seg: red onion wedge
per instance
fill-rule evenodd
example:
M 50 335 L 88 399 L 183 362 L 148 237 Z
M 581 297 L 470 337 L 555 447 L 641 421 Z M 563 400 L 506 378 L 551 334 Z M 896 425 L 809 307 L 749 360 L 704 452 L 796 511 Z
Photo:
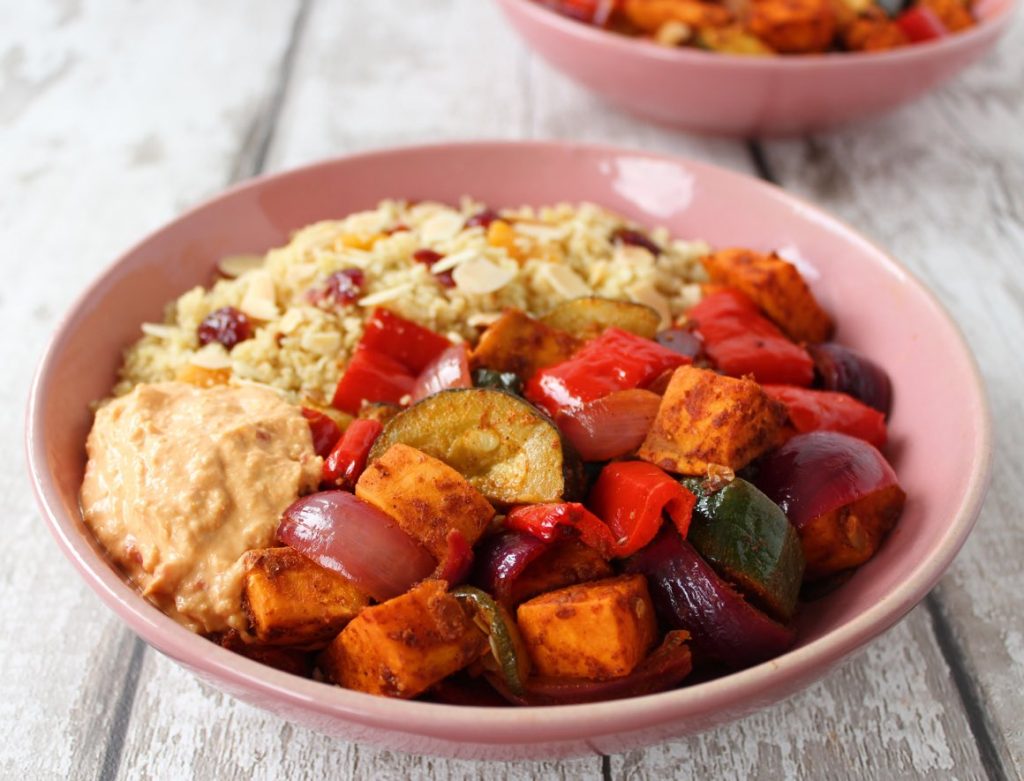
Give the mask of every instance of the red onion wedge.
M 559 416 L 558 423 L 559 428 L 585 461 L 604 461 L 630 453 L 637 449 L 644 440 L 657 413 L 661 400 L 657 394 L 641 389 L 631 389 L 614 392 L 597 400 L 586 403 L 576 411 Z
M 892 468 L 877 449 L 863 440 L 836 432 L 819 431 L 794 436 L 778 449 L 768 454 L 760 464 L 755 484 L 783 510 L 800 535 L 806 563 L 805 579 L 814 580 L 860 565 L 872 556 L 901 513 L 906 497 Z
M 518 705 L 535 706 L 597 702 L 644 695 L 668 690 L 678 685 L 692 671 L 692 660 L 690 650 L 686 643 L 688 636 L 686 631 L 669 631 L 662 643 L 629 675 L 612 680 L 596 681 L 581 679 L 560 679 L 538 676 L 527 679 L 523 695 L 513 694 L 497 675 L 488 674 L 487 678 L 497 691 L 509 701 Z
M 793 644 L 796 634 L 791 628 L 777 622 L 752 606 L 705 562 L 691 545 L 680 537 L 675 528 L 667 523 L 654 541 L 624 562 L 626 572 L 645 574 L 656 610 L 664 625 L 689 631 L 697 657 L 738 669 L 753 665 L 781 654 Z
M 808 345 L 807 349 L 814 361 L 815 384 L 823 389 L 845 393 L 888 416 L 891 407 L 892 393 L 891 381 L 886 371 L 871 360 L 850 348 L 831 342 Z
M 500 602 L 509 603 L 513 601 L 515 587 L 519 578 L 531 563 L 536 560 L 549 549 L 550 545 L 531 534 L 518 531 L 505 531 L 483 539 L 477 546 L 475 557 L 475 564 L 471 582 L 492 595 Z
M 299 499 L 285 510 L 277 534 L 279 540 L 320 565 L 344 576 L 360 590 L 381 602 L 404 593 L 413 585 L 431 575 L 438 563 L 425 549 L 408 535 L 387 515 L 348 492 L 336 490 L 316 493 Z
M 468 362 L 467 351 L 465 344 L 455 344 L 446 349 L 419 374 L 411 392 L 412 401 L 415 402 L 440 391 L 455 388 L 468 388 L 473 386 Z

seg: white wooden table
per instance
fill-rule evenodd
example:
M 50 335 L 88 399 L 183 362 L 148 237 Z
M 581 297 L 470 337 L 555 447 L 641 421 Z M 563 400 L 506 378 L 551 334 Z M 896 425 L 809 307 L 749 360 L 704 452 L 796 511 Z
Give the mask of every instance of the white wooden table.
M 0 430 L 10 451 L 0 464 L 5 533 L 0 555 L 0 778 L 508 778 L 957 778 L 1020 778 L 1024 764 L 1024 535 L 1020 519 L 1024 493 L 1024 274 L 1024 25 L 1020 21 L 994 54 L 931 98 L 876 122 L 828 136 L 762 144 L 699 138 L 649 126 L 600 103 L 529 54 L 486 0 L 181 0 L 6 2 L 0 3 L 0 209 L 4 285 L 0 286 Z M 928 282 L 959 321 L 988 381 L 998 437 L 992 489 L 977 529 L 940 585 L 910 616 L 836 673 L 791 700 L 711 733 L 627 754 L 561 762 L 485 764 L 401 755 L 327 739 L 211 691 L 133 636 L 87 591 L 45 532 L 29 492 L 22 456 L 22 415 L 31 375 L 47 337 L 77 292 L 126 246 L 191 204 L 241 178 L 372 147 L 479 137 L 595 140 L 692 156 L 771 179 L 833 211 L 885 245 Z

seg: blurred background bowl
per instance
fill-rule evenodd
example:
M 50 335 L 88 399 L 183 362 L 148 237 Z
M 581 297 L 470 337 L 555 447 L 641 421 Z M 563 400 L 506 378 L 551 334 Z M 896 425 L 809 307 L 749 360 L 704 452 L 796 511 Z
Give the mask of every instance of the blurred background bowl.
M 749 57 L 709 52 L 693 48 L 672 48 L 571 20 L 530 0 L 497 0 L 509 21 L 527 43 L 550 64 L 611 103 L 641 116 L 691 131 L 742 137 L 801 135 L 821 131 L 888 111 L 924 95 L 959 72 L 990 49 L 1009 26 L 1014 0 L 989 0 L 979 7 L 980 23 L 973 28 L 932 41 L 883 52 Z
M 247 182 L 189 211 L 127 251 L 79 298 L 53 337 L 32 387 L 26 432 L 29 469 L 43 516 L 59 545 L 90 587 L 145 641 L 215 687 L 293 721 L 328 734 L 403 751 L 475 758 L 536 758 L 620 752 L 713 727 L 789 695 L 817 679 L 906 614 L 938 580 L 964 542 L 980 509 L 989 471 L 990 431 L 984 392 L 974 362 L 957 329 L 931 294 L 895 261 L 850 228 L 812 206 L 758 180 L 701 163 L 609 147 L 562 143 L 484 142 L 397 149 L 342 158 Z M 798 620 L 799 643 L 786 654 L 747 670 L 665 693 L 613 702 L 545 708 L 472 708 L 376 697 L 293 676 L 230 652 L 183 628 L 146 601 L 110 564 L 83 523 L 78 502 L 92 402 L 109 394 L 125 347 L 140 336 L 140 323 L 160 321 L 166 303 L 192 287 L 212 281 L 216 262 L 225 255 L 258 252 L 283 244 L 299 226 L 376 206 L 382 198 L 432 199 L 454 203 L 467 193 L 495 207 L 591 201 L 648 226 L 665 225 L 676 237 L 703 238 L 713 245 L 778 250 L 801 264 L 817 296 L 838 322 L 837 340 L 869 355 L 889 371 L 895 390 L 887 450 L 909 498 L 899 525 L 876 556 L 835 593 L 804 606 Z

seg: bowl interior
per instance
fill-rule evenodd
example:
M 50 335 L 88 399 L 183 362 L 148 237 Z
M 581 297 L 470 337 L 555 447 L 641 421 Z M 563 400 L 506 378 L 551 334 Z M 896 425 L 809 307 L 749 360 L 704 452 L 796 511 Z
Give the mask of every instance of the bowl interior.
M 702 238 L 715 245 L 778 249 L 803 268 L 817 294 L 839 323 L 837 339 L 873 357 L 891 373 L 895 392 L 888 453 L 910 498 L 899 526 L 877 556 L 836 593 L 808 606 L 802 615 L 799 650 L 788 655 L 805 667 L 842 656 L 899 619 L 931 587 L 962 543 L 975 517 L 987 468 L 988 434 L 984 398 L 973 362 L 956 329 L 930 295 L 884 253 L 820 211 L 748 177 L 693 162 L 607 148 L 551 144 L 481 143 L 407 149 L 337 160 L 245 184 L 193 210 L 128 251 L 80 299 L 55 336 L 33 389 L 28 432 L 31 470 L 50 525 L 87 580 L 147 640 L 194 667 L 212 647 L 164 618 L 112 572 L 80 520 L 77 495 L 83 469 L 84 440 L 91 422 L 90 403 L 104 396 L 112 385 L 122 349 L 138 337 L 140 322 L 159 320 L 167 302 L 194 285 L 210 283 L 215 262 L 226 253 L 262 251 L 285 241 L 292 230 L 311 222 L 371 207 L 386 196 L 454 202 L 467 193 L 494 206 L 593 201 L 649 226 L 664 225 L 677 237 Z M 351 711 L 370 698 L 268 672 L 279 688 L 318 689 L 320 705 Z M 729 686 L 726 679 L 659 696 L 697 704 L 705 686 Z M 754 684 L 771 679 L 771 663 L 743 674 Z M 265 669 L 239 659 L 239 674 L 257 680 Z

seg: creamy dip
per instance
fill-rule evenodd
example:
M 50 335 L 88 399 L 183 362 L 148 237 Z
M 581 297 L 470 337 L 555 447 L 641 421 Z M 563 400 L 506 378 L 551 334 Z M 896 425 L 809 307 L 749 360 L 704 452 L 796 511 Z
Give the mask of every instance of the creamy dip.
M 87 442 L 88 461 L 80 497 L 85 521 L 118 565 L 160 609 L 195 632 L 214 632 L 232 628 L 244 632 L 247 626 L 239 603 L 243 570 L 240 558 L 247 550 L 271 545 L 283 510 L 300 495 L 316 489 L 323 464 L 314 451 L 309 427 L 300 410 L 264 388 L 219 386 L 205 389 L 182 383 L 140 384 L 130 393 L 100 408 Z

